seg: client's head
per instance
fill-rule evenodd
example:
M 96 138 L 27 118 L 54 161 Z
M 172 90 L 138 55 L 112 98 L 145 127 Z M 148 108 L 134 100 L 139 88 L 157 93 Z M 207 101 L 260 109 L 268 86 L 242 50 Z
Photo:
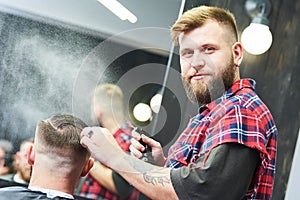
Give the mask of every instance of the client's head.
M 46 171 L 49 176 L 48 178 L 58 176 L 62 179 L 75 179 L 85 175 L 93 165 L 93 162 L 90 158 L 90 152 L 80 144 L 80 134 L 83 128 L 87 126 L 83 121 L 71 115 L 56 115 L 48 119 L 40 121 L 37 125 L 35 135 L 34 146 L 29 149 L 29 154 L 28 161 L 33 167 L 32 175 L 41 173 L 42 171 Z

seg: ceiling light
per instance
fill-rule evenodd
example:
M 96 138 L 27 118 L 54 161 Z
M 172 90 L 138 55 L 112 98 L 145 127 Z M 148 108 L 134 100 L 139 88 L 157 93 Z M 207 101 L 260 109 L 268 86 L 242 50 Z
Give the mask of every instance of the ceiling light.
M 122 20 L 127 20 L 132 23 L 136 23 L 137 21 L 137 17 L 132 13 L 125 7 L 119 2 L 116 0 L 96 0 L 99 2 L 108 9 L 112 12 Z
M 248 27 L 246 27 L 242 33 L 241 37 L 241 41 L 246 51 L 254 55 L 257 55 L 265 53 L 271 46 L 272 42 L 272 32 L 271 34 L 268 24 L 269 26 L 269 21 L 266 17 L 270 14 L 271 4 L 269 0 L 246 0 L 245 4 L 245 8 L 248 14 L 252 17 L 253 17 L 252 21 Z

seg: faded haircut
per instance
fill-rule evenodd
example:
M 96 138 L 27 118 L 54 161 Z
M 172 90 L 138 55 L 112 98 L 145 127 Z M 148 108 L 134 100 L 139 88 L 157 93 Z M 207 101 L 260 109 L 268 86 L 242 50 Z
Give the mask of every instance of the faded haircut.
M 80 156 L 89 157 L 90 155 L 87 149 L 83 147 L 80 143 L 80 138 L 81 140 L 80 134 L 83 128 L 88 126 L 82 121 L 78 118 L 71 115 L 63 114 L 52 116 L 52 117 L 48 119 L 40 121 L 37 126 L 35 140 L 38 143 L 36 148 L 38 152 L 47 154 L 51 152 L 62 156 L 71 154 Z
M 200 6 L 189 10 L 183 13 L 183 14 L 175 23 L 171 28 L 171 38 L 174 43 L 177 44 L 179 43 L 179 37 L 181 33 L 185 33 L 190 31 L 198 27 L 200 27 L 208 20 L 214 20 L 221 24 L 228 26 L 230 30 L 234 36 L 236 41 L 238 40 L 238 37 L 236 21 L 234 15 L 229 11 L 222 8 L 206 6 Z

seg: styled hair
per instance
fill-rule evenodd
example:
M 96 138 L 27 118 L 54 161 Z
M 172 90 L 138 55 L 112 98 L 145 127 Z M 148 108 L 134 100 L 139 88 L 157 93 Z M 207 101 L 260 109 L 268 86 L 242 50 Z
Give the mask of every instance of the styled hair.
M 228 26 L 232 32 L 235 37 L 236 41 L 238 40 L 238 37 L 236 21 L 234 15 L 229 11 L 222 8 L 206 6 L 200 6 L 191 9 L 183 13 L 181 17 L 179 18 L 171 28 L 171 37 L 172 41 L 176 44 L 178 44 L 178 40 L 181 33 L 189 32 L 190 31 L 198 27 L 200 27 L 208 20 L 214 20 L 221 24 Z
M 62 114 L 64 115 L 56 115 L 48 119 L 39 122 L 36 130 L 35 143 L 37 140 L 37 151 L 47 154 L 48 153 L 53 153 L 62 156 L 66 155 L 70 155 L 70 151 L 74 155 L 81 155 L 89 158 L 90 154 L 87 149 L 83 147 L 80 143 L 80 138 L 81 140 L 80 134 L 83 128 L 88 126 L 81 120 L 71 115 Z

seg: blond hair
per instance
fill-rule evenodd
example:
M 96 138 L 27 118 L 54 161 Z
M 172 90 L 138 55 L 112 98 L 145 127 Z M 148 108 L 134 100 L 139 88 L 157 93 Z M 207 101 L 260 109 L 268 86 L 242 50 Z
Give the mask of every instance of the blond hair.
M 105 111 L 109 113 L 118 112 L 123 112 L 123 93 L 120 87 L 114 84 L 106 83 L 107 84 L 102 84 L 97 86 L 94 91 L 93 102 L 93 106 L 95 106 L 100 105 Z
M 194 29 L 203 25 L 206 21 L 210 20 L 214 20 L 221 24 L 223 24 L 229 27 L 234 36 L 237 42 L 238 38 L 236 22 L 234 15 L 229 11 L 221 8 L 215 7 L 203 6 L 199 6 L 185 12 L 175 23 L 171 28 L 171 35 L 172 41 L 176 44 L 178 44 L 179 35 L 182 33 L 188 32 Z

